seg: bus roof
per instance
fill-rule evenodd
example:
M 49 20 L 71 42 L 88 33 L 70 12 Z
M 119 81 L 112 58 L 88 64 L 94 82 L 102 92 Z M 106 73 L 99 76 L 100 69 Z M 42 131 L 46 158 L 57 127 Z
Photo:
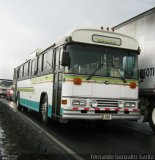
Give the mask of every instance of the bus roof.
M 52 47 L 56 47 L 64 44 L 71 43 L 82 43 L 96 45 L 112 47 L 126 49 L 132 50 L 139 51 L 139 45 L 137 41 L 133 38 L 129 36 L 123 34 L 112 32 L 114 31 L 109 31 L 101 29 L 89 28 L 79 28 L 72 31 L 60 38 L 50 45 L 43 49 L 37 49 L 31 53 L 31 54 L 30 58 L 26 60 L 23 64 L 32 59 L 38 55 Z M 139 54 L 139 52 L 136 53 Z M 19 67 L 18 65 L 17 69 Z
M 98 45 L 113 47 L 126 49 L 135 50 L 137 51 L 139 49 L 139 45 L 137 41 L 133 38 L 129 36 L 118 33 L 117 33 L 110 31 L 98 29 L 90 28 L 78 28 L 68 33 L 60 38 L 50 45 L 43 49 L 37 49 L 31 53 L 31 56 L 29 60 L 47 50 L 51 47 L 63 45 L 64 44 L 77 42 L 78 43 L 84 43 Z
M 115 32 L 98 29 L 86 28 L 80 28 L 72 31 L 62 37 L 47 47 L 40 52 L 40 53 L 55 45 L 56 46 L 62 45 L 68 43 L 72 43 L 74 42 L 91 44 L 98 45 L 113 47 L 128 49 L 133 50 L 137 50 L 139 49 L 139 45 L 137 41 L 133 38 L 126 35 L 121 34 L 119 33 L 115 33 Z

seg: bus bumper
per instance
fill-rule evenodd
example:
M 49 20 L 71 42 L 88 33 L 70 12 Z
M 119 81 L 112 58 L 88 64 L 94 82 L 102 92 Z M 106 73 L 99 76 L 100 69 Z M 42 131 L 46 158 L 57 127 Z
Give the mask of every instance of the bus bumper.
M 140 118 L 140 112 L 138 111 L 127 111 L 129 112 L 120 111 L 116 113 L 110 112 L 112 113 L 108 112 L 109 113 L 103 112 L 99 112 L 101 113 L 97 112 L 97 113 L 94 111 L 85 111 L 81 110 L 80 112 L 80 110 L 76 111 L 68 110 L 63 110 L 62 115 L 62 119 L 78 119 L 95 120 L 108 120 L 117 119 L 121 119 L 136 120 Z

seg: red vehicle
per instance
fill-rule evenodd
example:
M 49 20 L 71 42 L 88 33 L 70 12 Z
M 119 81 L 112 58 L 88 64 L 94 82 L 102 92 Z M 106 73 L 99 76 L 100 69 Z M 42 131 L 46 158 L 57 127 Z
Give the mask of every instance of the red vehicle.
M 12 85 L 7 89 L 6 94 L 6 99 L 10 100 L 10 102 L 13 98 L 13 85 Z

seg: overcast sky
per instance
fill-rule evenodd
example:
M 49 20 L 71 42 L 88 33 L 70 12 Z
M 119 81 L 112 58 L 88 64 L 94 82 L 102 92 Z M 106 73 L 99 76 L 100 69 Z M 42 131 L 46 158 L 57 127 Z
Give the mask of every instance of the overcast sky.
M 52 42 L 71 30 L 76 28 L 83 27 L 96 27 L 100 28 L 100 26 L 111 27 L 116 25 L 145 11 L 155 7 L 155 0 L 0 0 L 0 78 L 13 78 L 13 69 L 23 62 L 29 57 L 31 52 L 38 48 L 43 48 L 52 43 Z

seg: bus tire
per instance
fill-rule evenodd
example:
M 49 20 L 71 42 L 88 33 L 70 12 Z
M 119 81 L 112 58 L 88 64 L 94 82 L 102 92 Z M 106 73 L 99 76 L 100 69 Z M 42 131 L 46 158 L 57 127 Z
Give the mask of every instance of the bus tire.
M 28 112 L 28 108 L 27 107 L 23 107 L 23 110 L 26 114 Z
M 150 106 L 149 111 L 148 117 L 149 119 L 149 123 L 153 131 L 155 132 L 155 104 L 154 104 Z
M 45 95 L 42 102 L 41 107 L 41 114 L 42 120 L 45 125 L 47 125 L 49 121 L 48 114 L 48 97 L 49 96 Z
M 22 108 L 20 104 L 20 94 L 18 92 L 17 97 L 17 101 L 16 102 L 17 108 L 20 112 Z

